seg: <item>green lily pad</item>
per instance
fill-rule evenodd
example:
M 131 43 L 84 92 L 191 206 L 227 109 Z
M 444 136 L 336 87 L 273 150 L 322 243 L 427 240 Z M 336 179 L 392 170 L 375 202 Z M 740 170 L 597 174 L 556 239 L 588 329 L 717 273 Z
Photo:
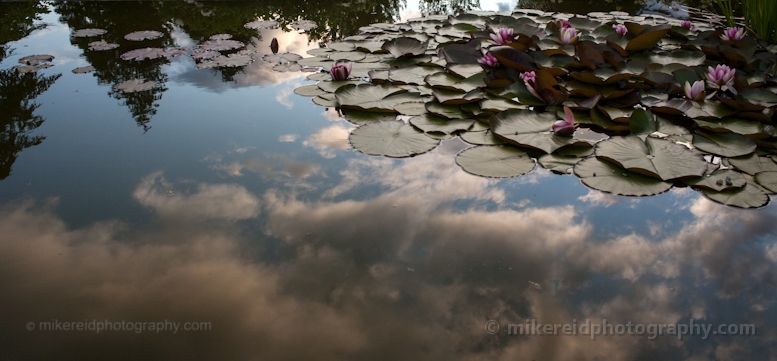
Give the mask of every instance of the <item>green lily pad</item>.
M 425 83 L 433 87 L 457 91 L 468 92 L 476 89 L 484 85 L 483 81 L 482 74 L 478 74 L 470 78 L 462 78 L 456 75 L 444 72 L 439 72 L 438 72 L 428 76 L 424 79 Z
M 704 64 L 706 60 L 706 56 L 703 52 L 697 51 L 692 51 L 678 50 L 676 51 L 661 53 L 650 53 L 650 52 L 639 54 L 632 57 L 632 61 L 643 61 L 649 64 L 659 64 L 663 65 L 676 64 L 681 64 L 690 67 L 699 66 Z
M 308 57 L 310 58 L 299 59 L 296 63 L 302 66 L 311 67 L 324 67 L 325 69 L 329 69 L 335 64 L 334 60 L 328 58 L 318 57 Z
M 392 81 L 404 83 L 407 84 L 424 85 L 425 83 L 424 79 L 428 76 L 440 72 L 440 68 L 434 67 L 412 66 L 396 69 L 390 69 L 388 78 Z
M 428 111 L 426 111 L 425 102 L 408 102 L 404 103 L 398 104 L 393 108 L 401 114 L 406 115 L 410 115 L 415 116 L 424 114 Z
M 343 86 L 351 84 L 356 84 L 354 85 L 362 84 L 366 84 L 366 82 L 359 80 L 345 80 L 341 81 L 323 81 L 318 83 L 317 86 L 322 90 L 329 93 L 334 93 L 338 89 Z
M 451 64 L 447 66 L 447 70 L 452 73 L 460 77 L 465 78 L 469 78 L 474 76 L 478 74 L 483 74 L 484 72 L 483 68 L 478 64 Z
M 428 42 L 422 42 L 414 38 L 406 37 L 401 37 L 390 41 L 386 41 L 381 47 L 383 50 L 387 51 L 397 58 L 405 56 L 416 56 L 424 54 L 427 48 Z
M 626 196 L 650 196 L 659 194 L 667 191 L 672 188 L 672 184 L 652 177 L 629 171 L 617 165 L 601 160 L 596 157 L 589 157 L 575 164 L 574 171 L 575 175 L 580 178 L 582 183 L 589 187 L 603 192 Z
M 682 146 L 666 140 L 647 137 L 644 142 L 638 137 L 631 135 L 623 137 L 613 137 L 607 140 L 597 143 L 595 152 L 597 157 L 605 159 L 619 165 L 628 170 L 664 180 L 686 177 L 700 177 L 706 170 L 706 163 L 701 154 L 696 153 Z
M 636 51 L 647 50 L 651 49 L 669 32 L 670 28 L 664 28 L 643 33 L 629 41 L 624 50 L 631 51 Z
M 484 131 L 469 131 L 459 134 L 459 137 L 466 142 L 470 144 L 479 145 L 500 145 L 506 143 L 496 136 L 489 130 Z
M 705 188 L 717 192 L 744 187 L 748 182 L 742 174 L 736 171 L 728 169 L 723 169 L 721 170 L 716 170 L 708 174 L 703 175 L 702 177 L 684 180 L 685 183 L 696 188 Z
M 729 206 L 748 209 L 751 208 L 758 208 L 766 206 L 770 201 L 769 196 L 762 190 L 753 184 L 747 183 L 744 187 L 726 190 L 719 192 L 707 189 L 701 189 L 700 191 L 704 197 L 715 202 Z
M 777 193 L 777 171 L 769 171 L 767 172 L 760 172 L 754 175 L 754 180 L 761 186 L 769 191 L 773 193 Z
M 350 84 L 340 87 L 335 93 L 335 98 L 341 107 L 380 112 L 395 112 L 394 107 L 399 104 L 411 101 L 418 101 L 421 96 L 417 93 L 410 93 L 403 89 L 388 84 L 378 85 L 363 84 L 359 85 Z
M 533 170 L 535 166 L 533 159 L 529 156 L 525 152 L 511 146 L 503 145 L 495 146 L 479 146 L 466 149 L 460 152 L 456 157 L 456 163 L 465 171 L 471 174 L 487 177 L 498 178 L 505 178 L 521 176 Z
M 393 120 L 395 121 L 380 121 L 363 125 L 352 131 L 349 137 L 350 144 L 356 149 L 363 153 L 371 155 L 379 155 L 398 158 L 412 156 L 425 153 L 433 149 L 438 145 L 440 141 L 430 138 L 410 125 L 405 124 L 403 121 Z
M 698 119 L 694 119 L 698 126 L 701 128 L 715 132 L 722 133 L 730 132 L 748 136 L 760 135 L 764 130 L 763 124 L 759 122 L 747 119 L 735 118 L 724 118 L 726 119 L 713 120 L 711 121 Z
M 541 150 L 547 153 L 552 153 L 559 148 L 570 145 L 583 142 L 573 137 L 555 135 L 552 130 L 553 124 L 558 120 L 555 115 L 547 113 L 537 113 L 531 110 L 517 109 L 496 114 L 489 119 L 490 125 L 494 133 L 511 143 L 532 148 Z
M 319 88 L 317 84 L 309 84 L 311 85 L 307 85 L 299 87 L 294 89 L 294 92 L 299 95 L 312 97 L 320 95 L 327 93 L 327 92 Z
M 396 114 L 388 113 L 374 112 L 370 112 L 355 110 L 348 110 L 343 112 L 343 116 L 344 116 L 346 120 L 354 124 L 360 125 L 364 124 L 377 122 L 382 121 L 396 120 Z
M 451 119 L 467 119 L 471 117 L 471 115 L 465 112 L 458 106 L 453 106 L 443 105 L 439 103 L 435 102 L 426 103 L 426 108 L 427 112 Z
M 437 100 L 440 103 L 444 105 L 460 105 L 477 102 L 481 101 L 484 97 L 483 91 L 478 88 L 467 93 L 442 89 L 433 89 L 433 95 Z
M 450 119 L 430 114 L 424 114 L 410 119 L 409 123 L 426 132 L 439 132 L 449 134 L 462 130 L 466 130 L 472 126 L 475 120 L 471 119 Z
M 777 165 L 771 158 L 758 156 L 757 154 L 748 154 L 750 155 L 728 159 L 729 164 L 742 171 L 750 175 L 754 175 L 760 172 L 771 171 L 777 171 Z
M 733 133 L 698 133 L 693 136 L 693 146 L 703 151 L 724 157 L 736 157 L 746 155 L 752 153 L 757 147 L 753 140 L 745 136 Z
M 630 120 L 630 127 L 631 133 L 644 141 L 646 137 L 656 132 L 666 135 L 681 135 L 690 134 L 690 131 L 683 127 L 675 125 L 668 121 L 659 117 L 655 117 L 650 111 L 639 109 L 635 109 Z
M 593 153 L 593 147 L 566 147 L 560 149 L 552 154 L 547 154 L 538 158 L 538 162 L 546 169 L 558 174 L 569 174 L 576 164 L 586 157 Z
M 334 94 L 330 93 L 327 93 L 316 96 L 312 99 L 313 103 L 314 103 L 320 106 L 329 107 L 335 107 L 337 104 L 335 100 Z
M 366 55 L 364 52 L 358 51 L 349 51 L 345 52 L 332 52 L 327 54 L 329 58 L 336 61 L 341 60 L 355 61 L 359 61 L 364 59 Z

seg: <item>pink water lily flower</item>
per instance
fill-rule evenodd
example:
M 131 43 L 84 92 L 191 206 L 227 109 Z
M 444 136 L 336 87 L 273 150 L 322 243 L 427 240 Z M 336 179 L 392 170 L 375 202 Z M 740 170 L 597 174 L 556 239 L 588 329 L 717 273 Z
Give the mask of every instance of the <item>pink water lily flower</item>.
M 627 27 L 625 25 L 621 24 L 613 24 L 613 27 L 617 33 L 621 35 L 625 35 L 628 31 Z
M 555 135 L 564 136 L 571 136 L 574 132 L 576 128 L 574 121 L 574 115 L 570 108 L 564 105 L 565 119 L 563 120 L 559 120 L 554 123 L 552 127 L 553 131 Z
M 501 45 L 505 43 L 511 43 L 514 38 L 514 33 L 513 29 L 509 28 L 500 28 L 492 34 L 490 36 L 496 44 Z
M 528 85 L 530 85 L 530 86 L 534 84 L 536 79 L 536 74 L 533 70 L 529 72 L 524 72 L 520 74 L 521 79 Z
M 693 30 L 692 29 L 694 28 L 690 20 L 685 20 L 681 22 L 681 27 L 689 29 Z
M 573 44 L 578 41 L 577 30 L 574 28 L 564 28 L 560 30 L 559 37 L 562 43 L 565 44 Z
M 486 53 L 482 58 L 478 60 L 479 63 L 487 66 L 493 68 L 499 67 L 500 65 L 497 59 L 490 53 Z
M 692 86 L 687 80 L 683 89 L 686 97 L 691 100 L 700 101 L 706 99 L 705 85 L 703 81 L 699 80 L 694 82 Z
M 726 65 L 721 64 L 713 68 L 708 66 L 708 72 L 706 75 L 706 79 L 711 83 L 721 86 L 731 86 L 733 81 L 736 74 L 736 69 L 732 69 Z
M 721 36 L 722 39 L 726 41 L 738 41 L 743 39 L 745 31 L 744 28 L 738 27 L 730 27 L 726 29 L 725 29 L 723 34 Z
M 349 78 L 352 68 L 352 64 L 349 62 L 342 64 L 337 64 L 332 66 L 330 72 L 333 81 L 347 80 Z
M 571 28 L 571 25 L 569 21 L 568 20 L 560 19 L 555 22 L 558 28 L 561 29 Z

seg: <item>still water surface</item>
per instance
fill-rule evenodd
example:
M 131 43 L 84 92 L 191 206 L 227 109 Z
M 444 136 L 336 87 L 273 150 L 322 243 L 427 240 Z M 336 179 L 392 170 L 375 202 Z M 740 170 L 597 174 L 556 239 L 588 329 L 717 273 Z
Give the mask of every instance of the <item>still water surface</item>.
M 343 5 L 314 1 L 215 2 L 122 2 L 0 3 L 3 44 L 0 66 L 0 118 L 4 125 L 0 148 L 0 359 L 8 360 L 48 359 L 269 360 L 481 360 L 711 360 L 770 359 L 777 355 L 776 345 L 777 211 L 772 207 L 749 212 L 714 204 L 687 188 L 648 198 L 624 198 L 588 190 L 575 177 L 554 175 L 538 167 L 532 175 L 497 181 L 465 174 L 454 162 L 454 155 L 470 145 L 452 138 L 430 153 L 407 159 L 374 158 L 351 150 L 346 137 L 355 126 L 292 90 L 307 83 L 304 72 L 277 72 L 261 60 L 240 68 L 198 69 L 189 57 L 132 62 L 119 59 L 122 52 L 139 47 L 193 46 L 216 34 L 229 33 L 262 56 L 276 37 L 281 51 L 302 54 L 323 42 L 358 33 L 359 26 L 405 19 L 427 11 L 474 9 L 510 11 L 517 3 L 366 0 Z M 609 324 L 643 330 L 640 335 L 508 335 L 508 325 L 528 322 L 543 324 Z M 208 322 L 207 330 L 84 331 L 40 330 L 58 322 L 167 322 Z M 564 12 L 610 11 L 678 13 L 678 8 L 653 2 L 566 2 L 533 2 L 523 5 Z M 320 25 L 304 34 L 288 29 L 250 30 L 242 25 L 261 17 L 274 17 L 284 24 L 304 17 Z M 88 39 L 69 36 L 82 27 L 107 29 L 102 39 L 121 45 L 115 51 L 89 52 Z M 650 336 L 650 327 L 692 323 L 712 326 L 708 334 Z M 53 54 L 53 67 L 21 76 L 13 70 L 22 56 Z M 151 91 L 123 95 L 113 86 L 133 77 L 159 82 Z M 125 40 L 123 35 L 138 30 L 160 30 L 162 38 L 138 43 Z M 714 335 L 721 324 L 724 331 L 754 324 L 757 335 Z M 94 73 L 73 75 L 72 68 L 94 65 Z

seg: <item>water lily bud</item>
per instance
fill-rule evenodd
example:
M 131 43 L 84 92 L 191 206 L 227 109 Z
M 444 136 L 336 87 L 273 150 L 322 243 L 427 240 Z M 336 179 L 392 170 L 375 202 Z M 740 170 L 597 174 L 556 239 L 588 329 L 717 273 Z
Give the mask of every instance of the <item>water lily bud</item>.
M 571 25 L 569 21 L 564 19 L 560 19 L 555 21 L 556 24 L 559 29 L 571 28 Z
M 563 44 L 573 44 L 578 41 L 577 30 L 573 28 L 565 28 L 560 30 L 559 37 L 560 39 Z
M 681 27 L 689 29 L 693 29 L 693 25 L 692 25 L 691 21 L 687 20 L 685 20 L 681 22 Z
M 574 114 L 568 106 L 564 106 L 565 115 L 565 119 L 556 121 L 553 125 L 552 129 L 555 135 L 564 136 L 571 136 L 574 132 L 576 128 L 574 121 Z
M 706 98 L 705 86 L 703 81 L 699 80 L 694 82 L 692 86 L 687 80 L 683 89 L 686 97 L 691 100 L 700 101 Z
M 533 85 L 535 83 L 536 79 L 536 74 L 533 70 L 529 72 L 524 72 L 520 74 L 521 79 L 524 80 L 525 83 L 529 85 Z
M 333 81 L 347 80 L 349 77 L 352 69 L 352 65 L 349 61 L 348 63 L 340 64 L 333 65 L 330 71 L 331 76 Z
M 617 33 L 621 35 L 625 35 L 628 31 L 627 27 L 625 25 L 621 24 L 614 24 L 613 27 Z

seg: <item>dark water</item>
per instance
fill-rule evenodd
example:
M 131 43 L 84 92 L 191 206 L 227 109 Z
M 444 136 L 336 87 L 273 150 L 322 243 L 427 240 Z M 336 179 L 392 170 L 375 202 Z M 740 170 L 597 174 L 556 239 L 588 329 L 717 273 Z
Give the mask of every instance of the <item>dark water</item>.
M 518 179 L 496 180 L 467 175 L 454 162 L 454 154 L 469 146 L 457 139 L 446 141 L 431 153 L 402 160 L 366 156 L 351 149 L 346 138 L 355 125 L 293 93 L 307 73 L 277 73 L 260 60 L 241 68 L 198 69 L 188 57 L 131 62 L 118 57 L 131 48 L 193 46 L 218 33 L 229 33 L 262 55 L 268 53 L 271 38 L 278 38 L 281 50 L 301 54 L 323 42 L 357 33 L 360 26 L 400 19 L 416 13 L 482 8 L 496 10 L 516 3 L 416 2 L 365 0 L 344 5 L 321 1 L 199 2 L 126 2 L 0 3 L 2 58 L 0 69 L 0 305 L 0 360 L 215 360 L 762 360 L 775 358 L 776 208 L 744 211 L 713 204 L 687 188 L 650 198 L 621 198 L 586 189 L 575 177 L 554 175 L 542 169 Z M 567 1 L 561 2 L 522 2 L 518 5 L 568 12 L 609 11 L 675 11 L 669 3 Z M 259 17 L 278 17 L 283 25 L 302 17 L 320 25 L 304 34 L 287 30 L 250 30 L 242 25 Z M 70 38 L 71 31 L 85 27 L 109 30 L 101 39 L 121 45 L 115 51 L 89 52 L 87 38 Z M 54 54 L 53 67 L 22 75 L 13 70 L 21 57 L 34 54 Z M 114 85 L 134 77 L 159 82 L 151 91 L 129 94 L 114 91 Z M 528 324 L 555 325 L 558 335 L 511 335 Z M 136 43 L 122 36 L 137 29 L 162 31 L 162 38 Z M 94 65 L 94 73 L 73 75 L 72 68 Z M 589 335 L 601 324 L 608 335 Z

